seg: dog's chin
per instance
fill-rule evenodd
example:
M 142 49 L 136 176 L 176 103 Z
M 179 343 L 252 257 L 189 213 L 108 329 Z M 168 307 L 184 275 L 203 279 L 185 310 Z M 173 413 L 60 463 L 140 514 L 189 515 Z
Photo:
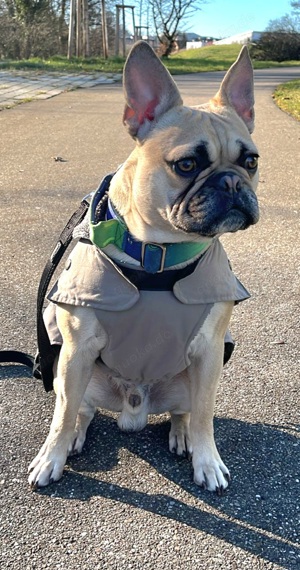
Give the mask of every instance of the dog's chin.
M 226 217 L 223 221 L 217 222 L 215 228 L 208 228 L 208 231 L 212 229 L 215 235 L 220 235 L 226 233 L 234 233 L 241 230 L 244 230 L 257 223 L 258 219 L 257 217 L 254 217 L 248 213 L 233 208 Z
M 175 220 L 172 220 L 172 224 L 175 228 L 185 232 L 186 233 L 196 234 L 202 237 L 214 238 L 225 233 L 234 233 L 241 230 L 244 230 L 257 223 L 259 215 L 233 208 L 223 217 L 216 218 L 212 215 L 199 219 L 198 215 L 196 219 L 194 217 L 187 214 L 180 216 Z

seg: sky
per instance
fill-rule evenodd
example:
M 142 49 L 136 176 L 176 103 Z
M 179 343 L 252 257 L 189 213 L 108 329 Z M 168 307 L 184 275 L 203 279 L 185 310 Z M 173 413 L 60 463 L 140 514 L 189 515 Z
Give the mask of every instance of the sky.
M 286 14 L 291 14 L 290 0 L 204 0 L 200 10 L 192 14 L 192 16 L 179 26 L 180 31 L 193 32 L 200 36 L 210 36 L 216 38 L 223 38 L 240 33 L 250 31 L 256 31 L 260 32 L 264 31 L 271 20 L 275 20 L 280 18 Z M 136 6 L 135 13 L 136 25 L 140 25 L 139 17 L 141 8 L 144 15 L 142 19 L 142 26 L 146 25 L 147 15 L 147 0 L 133 0 L 132 4 Z M 126 14 L 126 23 L 127 29 L 132 30 L 131 12 L 127 9 Z M 155 32 L 150 29 L 150 34 Z
M 237 0 L 209 0 L 202 5 L 202 9 L 191 17 L 185 24 L 185 31 L 194 32 L 202 36 L 225 37 L 250 30 L 255 31 L 264 31 L 270 20 L 278 19 L 288 13 L 291 13 L 290 0 L 253 0 L 249 1 Z

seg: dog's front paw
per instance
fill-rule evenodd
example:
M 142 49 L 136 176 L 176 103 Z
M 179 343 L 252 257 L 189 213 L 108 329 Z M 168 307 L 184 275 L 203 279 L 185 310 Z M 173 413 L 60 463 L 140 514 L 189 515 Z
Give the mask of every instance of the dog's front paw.
M 38 454 L 29 466 L 28 470 L 29 474 L 28 480 L 29 484 L 32 488 L 38 488 L 47 486 L 51 483 L 59 480 L 62 476 L 67 454 L 59 450 L 54 449 L 50 450 L 46 442 L 43 446 Z
M 226 466 L 223 462 L 216 448 L 212 451 L 196 452 L 194 451 L 193 458 L 194 478 L 194 482 L 201 487 L 212 492 L 216 492 L 218 496 L 222 495 L 225 490 L 228 486 L 230 479 L 230 473 Z

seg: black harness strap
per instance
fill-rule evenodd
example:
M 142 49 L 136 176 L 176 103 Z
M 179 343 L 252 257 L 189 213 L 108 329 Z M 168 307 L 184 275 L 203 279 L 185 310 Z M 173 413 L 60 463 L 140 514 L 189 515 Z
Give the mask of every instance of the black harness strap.
M 38 291 L 37 302 L 37 331 L 38 351 L 33 370 L 34 378 L 43 379 L 44 387 L 47 392 L 53 389 L 53 363 L 59 351 L 59 347 L 51 345 L 46 328 L 44 324 L 43 316 L 44 300 L 52 277 L 60 261 L 72 240 L 73 231 L 76 226 L 81 223 L 84 218 L 89 207 L 89 202 L 83 199 L 79 207 L 69 220 L 59 238 L 58 242 L 45 266 L 41 279 Z
M 56 268 L 72 240 L 72 236 L 74 228 L 83 221 L 89 207 L 89 202 L 84 198 L 79 207 L 71 217 L 63 230 L 55 247 L 43 271 L 38 290 L 37 303 L 37 330 L 38 352 L 36 359 L 25 353 L 19 351 L 5 350 L 0 350 L 0 363 L 17 363 L 26 365 L 32 370 L 35 378 L 42 379 L 46 391 L 53 390 L 53 363 L 59 351 L 59 347 L 51 345 L 49 339 L 44 323 L 43 316 L 43 311 L 44 303 L 48 287 Z
M 128 268 L 117 262 L 114 262 L 122 272 L 125 277 L 140 290 L 153 291 L 172 291 L 175 283 L 193 273 L 198 263 L 200 258 L 197 258 L 194 262 L 183 268 L 175 270 L 164 271 L 160 273 L 150 274 L 143 270 Z

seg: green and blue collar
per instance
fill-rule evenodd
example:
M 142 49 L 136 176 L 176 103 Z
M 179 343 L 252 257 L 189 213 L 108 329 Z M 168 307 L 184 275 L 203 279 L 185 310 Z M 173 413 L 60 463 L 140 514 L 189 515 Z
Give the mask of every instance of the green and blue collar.
M 112 244 L 140 263 L 142 268 L 147 272 L 151 274 L 160 273 L 171 267 L 191 260 L 205 251 L 209 246 L 210 242 L 200 243 L 191 242 L 169 243 L 162 244 L 147 242 L 142 242 L 135 239 L 130 233 L 122 217 L 118 215 L 109 199 L 106 205 L 106 211 L 104 215 L 101 206 L 105 192 L 107 192 L 112 175 L 109 175 L 105 177 L 97 191 L 93 196 L 90 206 L 90 240 L 97 246 L 102 249 Z

